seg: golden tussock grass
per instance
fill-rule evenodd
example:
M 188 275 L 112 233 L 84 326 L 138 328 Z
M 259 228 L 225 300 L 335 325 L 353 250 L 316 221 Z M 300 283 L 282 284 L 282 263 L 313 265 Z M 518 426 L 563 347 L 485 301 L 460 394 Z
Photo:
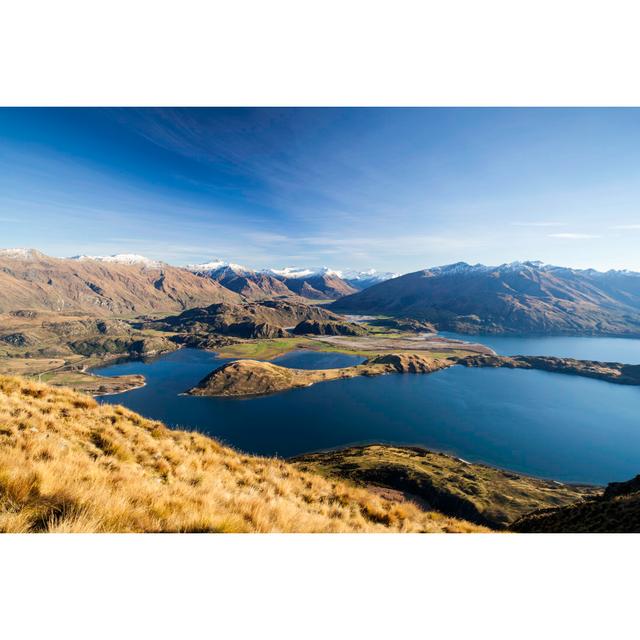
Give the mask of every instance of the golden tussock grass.
M 56 388 L 17 377 L 0 376 L 0 532 L 474 532 L 484 528 L 433 512 L 424 512 L 411 503 L 391 502 L 364 489 L 302 471 L 281 460 L 244 455 L 198 433 L 170 430 L 158 421 L 148 420 L 121 406 L 101 405 L 91 398 L 64 388 Z

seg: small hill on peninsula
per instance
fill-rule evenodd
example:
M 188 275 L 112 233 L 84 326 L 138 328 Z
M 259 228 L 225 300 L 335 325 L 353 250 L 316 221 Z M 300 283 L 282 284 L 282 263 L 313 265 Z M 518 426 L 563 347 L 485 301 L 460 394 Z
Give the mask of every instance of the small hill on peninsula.
M 209 396 L 242 397 L 270 394 L 296 388 L 307 387 L 320 382 L 366 376 L 375 376 L 390 373 L 428 373 L 454 365 L 456 360 L 417 354 L 387 354 L 370 357 L 362 364 L 343 368 L 325 369 L 295 369 L 284 367 L 261 361 L 247 359 L 234 361 L 220 366 L 209 374 L 194 387 L 186 392 L 190 395 Z

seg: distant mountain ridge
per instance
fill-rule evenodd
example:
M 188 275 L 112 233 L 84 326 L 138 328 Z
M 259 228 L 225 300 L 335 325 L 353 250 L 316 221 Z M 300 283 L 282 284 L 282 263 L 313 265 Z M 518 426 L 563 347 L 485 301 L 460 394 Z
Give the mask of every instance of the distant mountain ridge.
M 135 254 L 114 254 L 116 255 L 102 256 L 98 256 L 80 255 L 74 256 L 68 259 L 80 261 L 92 261 L 109 263 L 126 264 L 130 265 L 135 264 L 153 267 L 158 267 L 164 264 L 160 261 L 153 260 L 141 255 Z
M 439 329 L 473 333 L 640 336 L 640 273 L 624 270 L 574 269 L 530 261 L 491 266 L 461 262 L 422 270 L 392 278 L 390 273 L 337 271 L 327 268 L 293 268 L 257 270 L 219 260 L 187 267 L 177 267 L 136 254 L 118 254 L 111 256 L 76 256 L 72 258 L 51 258 L 32 248 L 0 249 L 0 313 L 17 310 L 81 311 L 99 315 L 138 315 L 156 312 L 172 312 L 219 303 L 237 304 L 243 301 L 278 299 L 301 302 L 300 298 L 334 300 L 331 308 L 340 313 L 369 314 L 411 318 L 432 323 Z
M 578 270 L 529 261 L 509 263 L 497 266 L 473 265 L 461 262 L 414 272 L 380 283 L 334 302 L 331 308 L 336 311 L 346 313 L 406 316 L 435 323 L 440 330 L 450 330 L 468 333 L 528 333 L 570 335 L 617 335 L 640 336 L 640 274 L 628 271 L 599 272 L 593 269 Z
M 137 315 L 154 312 L 180 311 L 188 308 L 222 302 L 233 303 L 240 302 L 243 298 L 213 280 L 200 277 L 184 269 L 153 261 L 126 258 L 110 260 L 86 257 L 74 259 L 53 258 L 31 249 L 0 250 L 0 313 L 22 310 L 80 311 L 100 316 L 119 315 Z
M 295 267 L 273 268 L 256 270 L 237 264 L 216 259 L 206 263 L 187 265 L 187 269 L 195 273 L 213 278 L 224 286 L 251 299 L 258 299 L 276 296 L 298 296 L 310 299 L 332 300 L 348 295 L 394 276 L 394 274 L 373 269 L 366 271 L 340 271 L 325 267 L 303 268 Z
M 221 260 L 214 260 L 207 263 L 187 265 L 186 269 L 201 276 L 205 276 L 219 282 L 222 286 L 251 300 L 257 300 L 276 297 L 291 297 L 295 294 L 283 283 L 278 279 L 264 272 L 258 272 L 238 264 L 228 263 Z

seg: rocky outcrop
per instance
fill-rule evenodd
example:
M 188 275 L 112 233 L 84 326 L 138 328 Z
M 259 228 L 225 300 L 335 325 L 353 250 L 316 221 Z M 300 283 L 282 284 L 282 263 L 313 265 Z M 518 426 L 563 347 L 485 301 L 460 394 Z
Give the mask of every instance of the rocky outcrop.
M 224 333 L 227 335 L 251 339 L 270 339 L 283 338 L 289 335 L 287 331 L 281 327 L 266 322 L 244 321 L 245 322 L 233 323 L 225 328 Z
M 631 365 L 619 363 L 602 362 L 545 356 L 518 356 L 474 355 L 458 359 L 457 363 L 470 367 L 498 367 L 532 369 L 590 377 L 620 384 L 635 385 L 640 385 L 640 365 Z
M 339 322 L 342 318 L 318 306 L 279 300 L 266 301 L 237 304 L 216 304 L 203 308 L 191 309 L 177 316 L 169 317 L 157 322 L 149 323 L 145 326 L 186 333 L 213 333 L 244 338 L 279 338 L 288 336 L 287 327 L 297 326 L 301 321 Z
M 17 347 L 24 347 L 31 346 L 38 343 L 34 337 L 22 332 L 16 332 L 3 335 L 0 335 L 0 342 L 10 346 Z
M 423 333 L 436 333 L 437 331 L 436 327 L 431 323 L 410 318 L 387 318 L 383 319 L 370 320 L 368 324 L 378 327 L 382 327 L 397 331 Z
M 125 336 L 106 337 L 100 336 L 78 341 L 70 342 L 68 346 L 75 353 L 85 356 L 96 356 L 100 357 L 114 355 L 128 355 L 135 358 L 140 358 L 158 355 L 176 350 L 178 347 L 176 343 L 164 337 L 156 336 L 152 337 L 131 335 L 133 336 L 123 335 Z
M 366 335 L 367 331 L 362 327 L 354 323 L 334 321 L 304 320 L 294 327 L 292 333 L 296 335 L 326 335 L 335 336 L 339 335 L 346 336 L 357 336 Z

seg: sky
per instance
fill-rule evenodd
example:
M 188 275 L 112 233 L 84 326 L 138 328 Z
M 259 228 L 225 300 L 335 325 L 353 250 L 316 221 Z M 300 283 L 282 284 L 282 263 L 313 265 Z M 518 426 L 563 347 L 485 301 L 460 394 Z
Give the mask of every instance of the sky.
M 221 259 L 257 268 L 292 266 L 326 266 L 336 269 L 377 269 L 402 273 L 459 261 L 492 265 L 526 259 L 579 268 L 640 270 L 640 109 L 334 108 L 232 108 L 190 109 L 0 108 L 0 247 L 31 247 L 53 256 L 136 253 L 178 265 Z

